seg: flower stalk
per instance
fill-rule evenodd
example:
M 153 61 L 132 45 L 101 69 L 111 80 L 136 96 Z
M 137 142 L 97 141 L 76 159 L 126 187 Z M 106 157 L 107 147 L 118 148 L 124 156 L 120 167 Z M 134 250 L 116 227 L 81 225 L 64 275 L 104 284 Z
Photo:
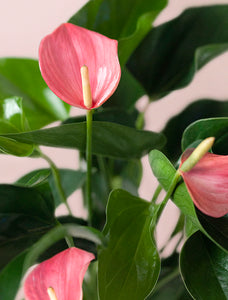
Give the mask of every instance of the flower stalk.
M 58 169 L 54 163 L 49 157 L 39 150 L 40 156 L 47 161 L 51 169 L 58 193 L 62 203 L 65 204 L 68 210 L 68 211 L 71 216 L 73 215 L 70 207 L 67 202 L 66 196 L 61 183 L 60 175 Z
M 181 175 L 179 171 L 180 170 L 177 170 L 168 189 L 165 197 L 161 203 L 157 213 L 157 219 L 158 221 L 160 217 L 163 211 L 163 210 L 167 203 L 174 191 Z M 154 204 L 153 201 L 152 204 Z

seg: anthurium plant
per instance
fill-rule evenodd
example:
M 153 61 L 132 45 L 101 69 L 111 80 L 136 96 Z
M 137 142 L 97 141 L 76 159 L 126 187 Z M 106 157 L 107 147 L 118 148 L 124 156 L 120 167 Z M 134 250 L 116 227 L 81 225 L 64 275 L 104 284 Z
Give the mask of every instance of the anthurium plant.
M 146 110 L 139 112 L 135 104 L 141 96 L 147 96 L 150 106 L 173 91 L 188 85 L 199 69 L 214 58 L 228 50 L 228 5 L 218 5 L 188 9 L 174 19 L 157 27 L 152 26 L 156 17 L 167 5 L 167 0 L 91 0 L 68 20 L 43 38 L 40 44 L 38 60 L 19 58 L 0 58 L 0 150 L 2 155 L 14 155 L 20 157 L 42 158 L 48 162 L 50 168 L 34 170 L 10 184 L 0 183 L 0 300 L 17 300 L 18 290 L 23 291 L 24 300 L 139 300 L 228 299 L 228 103 L 209 99 L 196 100 L 176 116 L 169 120 L 161 132 L 144 131 L 144 115 Z M 168 201 L 172 201 L 180 210 L 179 218 L 165 246 L 161 250 L 157 245 L 156 229 Z M 39 146 L 70 148 L 79 151 L 80 169 L 59 169 Z M 142 176 L 141 159 L 144 155 L 148 157 L 148 162 L 157 181 L 150 201 L 140 198 L 138 191 Z M 77 189 L 81 189 L 84 206 L 87 210 L 87 218 L 83 219 L 73 214 L 67 198 Z M 67 215 L 56 215 L 55 210 L 62 202 L 68 211 Z M 70 106 L 76 106 L 83 114 L 78 117 L 70 117 Z M 164 249 L 173 241 L 173 250 L 164 256 Z M 75 198 L 75 206 L 82 199 Z

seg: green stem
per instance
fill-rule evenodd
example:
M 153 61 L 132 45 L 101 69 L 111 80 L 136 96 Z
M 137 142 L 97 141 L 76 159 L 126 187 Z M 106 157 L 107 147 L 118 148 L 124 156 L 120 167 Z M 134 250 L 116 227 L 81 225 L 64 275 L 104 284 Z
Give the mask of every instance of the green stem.
M 162 190 L 162 186 L 159 184 L 154 193 L 153 197 L 151 201 L 151 203 L 155 204 L 156 201 L 159 195 Z
M 70 215 L 72 216 L 72 212 L 67 202 L 67 200 L 61 183 L 60 176 L 58 169 L 52 160 L 46 155 L 39 150 L 40 156 L 47 161 L 50 166 L 56 186 L 60 198 L 62 203 L 64 203 L 66 206 Z
M 180 177 L 180 174 L 178 170 L 177 170 L 168 189 L 165 197 L 161 203 L 159 209 L 157 213 L 157 219 L 158 221 L 160 217 L 163 210 L 171 196 L 173 192 Z
M 91 188 L 91 184 L 92 164 L 92 117 L 93 111 L 91 110 L 87 110 L 87 114 L 86 119 L 87 123 L 86 150 L 87 170 L 86 192 L 86 202 L 88 210 L 88 221 L 89 225 L 92 225 L 92 205 Z
M 66 235 L 65 238 L 65 240 L 69 248 L 71 247 L 75 247 L 73 239 L 73 237 L 69 235 Z M 57 226 L 62 226 L 62 225 L 56 218 L 56 222 Z

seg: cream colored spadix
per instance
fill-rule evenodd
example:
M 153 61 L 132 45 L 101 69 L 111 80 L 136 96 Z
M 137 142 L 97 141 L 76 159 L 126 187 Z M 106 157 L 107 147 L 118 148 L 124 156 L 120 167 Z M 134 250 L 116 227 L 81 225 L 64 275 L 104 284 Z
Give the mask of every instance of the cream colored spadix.
M 49 287 L 47 290 L 47 292 L 49 296 L 50 300 L 58 300 L 54 290 L 52 287 Z
M 202 141 L 191 154 L 188 158 L 182 165 L 180 169 L 183 172 L 187 172 L 191 170 L 197 163 L 210 149 L 213 146 L 215 139 L 214 137 L 209 137 Z
M 84 104 L 88 109 L 92 107 L 92 96 L 90 83 L 89 78 L 89 71 L 87 66 L 85 65 L 83 66 L 82 66 L 80 70 L 81 72 L 82 83 L 83 97 Z

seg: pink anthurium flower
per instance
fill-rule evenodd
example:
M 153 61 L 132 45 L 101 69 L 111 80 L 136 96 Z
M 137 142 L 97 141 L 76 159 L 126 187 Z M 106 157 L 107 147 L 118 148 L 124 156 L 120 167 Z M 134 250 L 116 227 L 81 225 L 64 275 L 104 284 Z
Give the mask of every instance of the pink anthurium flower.
M 113 94 L 116 89 L 120 79 L 121 71 L 118 58 L 117 49 L 117 41 L 108 38 L 100 34 L 69 23 L 65 23 L 60 26 L 51 34 L 45 37 L 41 42 L 39 50 L 39 62 L 42 76 L 51 90 L 62 100 L 69 104 L 80 108 L 91 109 L 99 107 Z M 92 97 L 90 105 L 85 105 L 83 98 L 82 78 L 81 69 L 84 65 L 88 68 L 89 76 L 89 82 Z
M 73 247 L 59 253 L 50 259 L 43 262 L 33 269 L 29 274 L 25 281 L 24 287 L 25 299 L 28 300 L 82 300 L 82 284 L 83 278 L 90 262 L 90 261 L 94 259 L 94 255 L 86 251 Z
M 181 171 L 181 166 L 186 159 L 190 156 L 194 149 L 188 149 L 183 153 L 179 170 L 181 174 L 187 187 L 189 193 L 194 203 L 200 211 L 208 215 L 216 218 L 221 217 L 228 213 L 228 156 L 218 155 L 207 152 L 190 171 L 186 172 Z

